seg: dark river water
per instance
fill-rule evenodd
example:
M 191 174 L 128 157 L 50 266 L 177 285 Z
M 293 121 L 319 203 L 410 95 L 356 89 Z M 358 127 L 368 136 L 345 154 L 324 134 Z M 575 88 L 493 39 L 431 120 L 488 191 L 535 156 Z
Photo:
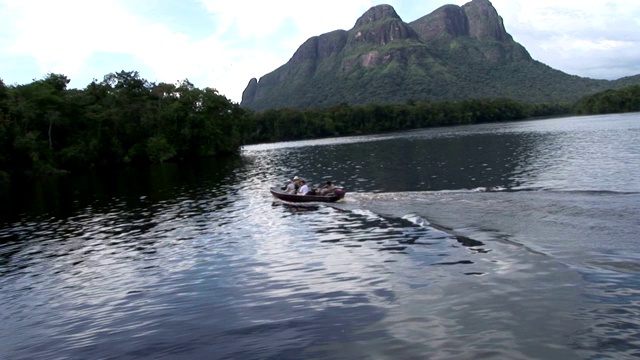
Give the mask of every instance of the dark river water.
M 0 359 L 640 359 L 640 113 L 429 129 L 383 135 L 247 146 L 237 158 L 189 164 L 168 164 L 119 172 L 104 172 L 35 184 L 21 183 L 2 188 L 0 218 Z M 296 174 L 316 185 L 330 179 L 347 189 L 345 200 L 334 204 L 291 205 L 273 198 L 268 191 L 270 185 L 280 185 Z

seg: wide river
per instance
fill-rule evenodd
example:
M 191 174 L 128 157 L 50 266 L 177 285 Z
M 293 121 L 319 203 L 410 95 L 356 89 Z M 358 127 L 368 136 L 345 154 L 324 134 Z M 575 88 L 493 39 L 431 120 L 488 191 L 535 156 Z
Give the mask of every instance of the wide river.
M 430 129 L 380 135 L 246 146 L 238 158 L 189 164 L 167 164 L 118 172 L 103 172 L 34 184 L 22 183 L 3 188 L 0 199 L 0 359 L 628 359 L 640 357 L 640 113 L 620 115 L 577 117 Z M 345 200 L 334 204 L 291 205 L 273 198 L 268 191 L 269 185 L 281 185 L 296 174 L 316 185 L 330 179 L 347 189 Z

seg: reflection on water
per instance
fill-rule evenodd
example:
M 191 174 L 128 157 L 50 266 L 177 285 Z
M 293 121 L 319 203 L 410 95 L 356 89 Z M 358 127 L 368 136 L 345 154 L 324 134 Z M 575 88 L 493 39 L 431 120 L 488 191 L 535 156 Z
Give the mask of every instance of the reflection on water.
M 638 244 L 640 185 L 632 180 L 640 175 L 637 114 L 618 117 L 594 117 L 426 130 L 372 137 L 336 139 L 247 147 L 240 157 L 194 164 L 169 164 L 111 174 L 116 180 L 105 181 L 104 173 L 35 185 L 19 184 L 4 193 L 0 240 L 0 359 L 96 358 L 107 359 L 155 358 L 328 358 L 458 359 L 473 358 L 546 359 L 629 358 L 639 356 Z M 271 197 L 267 186 L 282 183 L 297 174 L 319 184 L 330 179 L 347 188 L 345 200 L 332 204 L 288 204 Z

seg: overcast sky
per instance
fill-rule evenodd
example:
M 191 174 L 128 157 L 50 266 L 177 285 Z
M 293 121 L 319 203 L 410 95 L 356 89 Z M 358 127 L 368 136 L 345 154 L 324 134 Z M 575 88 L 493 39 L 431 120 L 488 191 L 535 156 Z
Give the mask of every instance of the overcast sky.
M 0 77 L 7 85 L 28 83 L 51 72 L 64 74 L 71 79 L 70 88 L 84 88 L 95 78 L 101 81 L 105 74 L 122 70 L 136 70 L 148 81 L 172 83 L 187 78 L 199 88 L 211 87 L 235 102 L 240 102 L 242 93 L 251 77 L 259 78 L 287 62 L 299 46 L 310 37 L 339 29 L 349 30 L 370 6 L 390 3 L 405 22 L 413 21 L 446 4 L 462 5 L 468 1 L 426 0 L 398 0 L 378 1 L 356 0 L 326 0 L 319 2 L 292 0 L 257 1 L 253 0 L 0 0 Z M 515 40 L 525 46 L 535 59 L 570 74 L 594 78 L 613 79 L 640 73 L 640 0 L 492 0 L 493 5 L 504 20 L 505 27 Z

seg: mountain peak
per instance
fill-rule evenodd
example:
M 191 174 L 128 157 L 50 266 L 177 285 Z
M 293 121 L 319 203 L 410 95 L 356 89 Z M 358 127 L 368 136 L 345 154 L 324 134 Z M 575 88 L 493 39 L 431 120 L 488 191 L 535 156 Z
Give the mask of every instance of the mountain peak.
M 505 30 L 502 19 L 497 12 L 489 0 L 474 0 L 462 6 L 452 5 L 444 5 L 433 12 L 411 23 L 411 25 L 423 40 L 427 41 L 436 39 L 444 36 L 455 37 L 466 36 L 480 40 L 513 41 L 512 37 Z
M 393 7 L 389 5 L 384 4 L 372 7 L 361 16 L 356 22 L 354 28 L 356 28 L 383 20 L 392 19 L 397 20 L 401 20 Z
M 392 6 L 388 5 L 378 5 L 371 8 L 367 11 L 357 20 L 355 25 L 349 32 L 349 44 L 353 45 L 364 44 L 371 44 L 383 46 L 390 43 L 410 39 L 419 39 L 414 30 L 399 17 Z

